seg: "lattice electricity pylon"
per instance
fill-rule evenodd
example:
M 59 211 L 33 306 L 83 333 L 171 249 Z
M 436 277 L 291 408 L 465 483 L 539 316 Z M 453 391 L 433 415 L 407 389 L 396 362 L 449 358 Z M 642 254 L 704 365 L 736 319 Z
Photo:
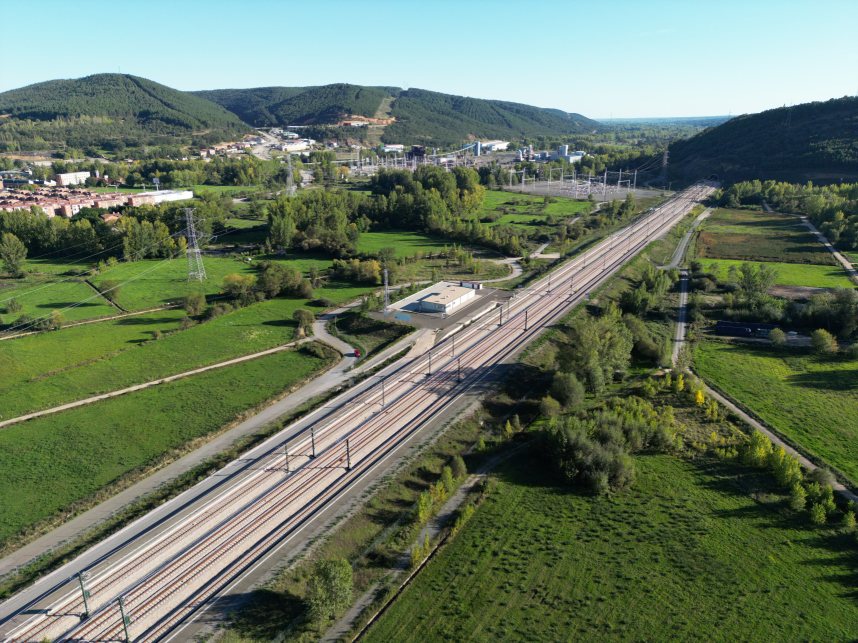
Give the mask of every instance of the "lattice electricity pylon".
M 196 280 L 201 282 L 207 278 L 202 258 L 199 247 L 193 216 L 194 209 L 186 208 L 184 210 L 186 216 L 188 240 L 187 255 L 188 264 L 187 277 L 187 281 Z

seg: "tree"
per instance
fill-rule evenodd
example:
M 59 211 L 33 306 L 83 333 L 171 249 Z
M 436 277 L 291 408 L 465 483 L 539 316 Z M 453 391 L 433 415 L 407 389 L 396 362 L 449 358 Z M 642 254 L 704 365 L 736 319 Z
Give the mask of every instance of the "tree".
M 308 583 L 307 596 L 306 601 L 311 618 L 317 622 L 322 622 L 334 617 L 349 606 L 352 600 L 353 588 L 353 573 L 351 565 L 344 559 L 317 560 Z
M 780 347 L 784 345 L 786 341 L 786 334 L 781 329 L 777 328 L 771 331 L 769 335 L 770 340 L 774 346 Z
M 691 363 L 691 353 L 688 348 L 687 344 L 684 343 L 681 347 L 678 353 L 675 365 L 676 372 L 681 374 L 686 372 L 689 370 Z
M 856 517 L 854 512 L 850 510 L 845 513 L 844 518 L 844 526 L 846 530 L 850 532 L 855 530 L 856 522 Z
M 392 262 L 396 255 L 396 247 L 382 247 L 378 252 L 379 259 L 383 264 L 387 264 Z
M 545 396 L 540 403 L 540 414 L 547 418 L 552 418 L 557 416 L 561 410 L 561 406 L 559 402 L 550 396 Z
M 604 390 L 606 383 L 610 381 L 616 371 L 626 369 L 630 361 L 633 342 L 631 331 L 623 324 L 620 310 L 611 303 L 598 319 L 583 317 L 577 318 L 568 332 L 568 341 L 562 345 L 558 355 L 558 360 L 562 371 L 576 373 L 585 381 L 591 393 L 597 394 Z
M 508 421 L 504 424 L 503 433 L 503 437 L 507 440 L 511 440 L 514 435 L 514 431 L 510 422 Z
M 314 296 L 313 286 L 308 279 L 303 279 L 300 283 L 297 288 L 297 293 L 298 297 L 305 299 L 312 299 Z
M 814 352 L 820 354 L 831 354 L 836 352 L 838 348 L 836 340 L 830 333 L 823 329 L 816 329 L 811 335 L 811 344 Z
M 223 282 L 223 288 L 234 297 L 239 298 L 243 295 L 247 294 L 252 289 L 257 279 L 252 275 L 241 275 L 234 273 L 224 277 Z
M 190 316 L 196 316 L 201 314 L 206 304 L 206 299 L 204 294 L 200 292 L 193 292 L 185 297 L 184 306 L 185 312 Z
M 118 299 L 121 289 L 118 282 L 114 280 L 104 280 L 97 286 L 102 295 L 109 301 L 114 302 Z
M 22 265 L 27 255 L 27 247 L 14 234 L 8 233 L 4 233 L 0 242 L 0 257 L 6 270 L 14 277 L 19 277 L 23 274 Z
M 811 520 L 814 524 L 819 525 L 825 524 L 827 515 L 825 508 L 822 504 L 814 503 L 811 508 Z
M 299 324 L 299 328 L 305 329 L 312 325 L 315 319 L 315 318 L 312 312 L 306 309 L 298 309 L 294 311 L 292 318 Z
M 53 310 L 50 314 L 48 320 L 48 324 L 51 329 L 56 330 L 61 329 L 64 325 L 66 320 L 63 314 L 56 310 Z
M 455 480 L 452 471 L 451 467 L 447 466 L 442 468 L 441 481 L 448 495 L 451 495 L 455 490 Z
M 578 406 L 583 402 L 585 393 L 584 387 L 572 373 L 561 373 L 559 372 L 554 375 L 550 391 L 552 397 L 565 407 L 574 406 Z
M 806 507 L 807 493 L 799 481 L 792 486 L 790 494 L 790 506 L 793 511 L 801 511 Z

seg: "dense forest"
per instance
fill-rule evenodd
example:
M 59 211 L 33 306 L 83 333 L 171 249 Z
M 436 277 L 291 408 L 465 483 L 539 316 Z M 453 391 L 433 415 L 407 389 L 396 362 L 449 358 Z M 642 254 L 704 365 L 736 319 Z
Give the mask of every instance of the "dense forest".
M 774 180 L 800 182 L 810 179 L 818 182 L 858 178 L 858 97 L 845 97 L 831 100 L 774 109 L 759 113 L 737 117 L 688 139 L 671 144 L 670 169 L 674 177 L 698 177 L 713 173 L 729 180 Z
M 161 85 L 145 79 L 123 74 L 100 74 L 74 80 L 56 80 L 0 93 L 0 151 L 45 150 L 70 147 L 84 150 L 88 148 L 121 150 L 142 145 L 179 146 L 193 142 L 195 131 L 199 142 L 205 144 L 233 139 L 251 131 L 232 113 L 205 99 Z

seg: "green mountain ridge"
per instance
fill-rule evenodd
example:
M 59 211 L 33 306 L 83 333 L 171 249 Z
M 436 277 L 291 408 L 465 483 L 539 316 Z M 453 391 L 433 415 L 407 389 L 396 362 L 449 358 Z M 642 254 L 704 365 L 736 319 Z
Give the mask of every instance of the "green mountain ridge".
M 194 132 L 216 130 L 219 134 L 208 138 L 228 140 L 250 131 L 235 114 L 208 100 L 141 78 L 125 74 L 98 74 L 78 79 L 50 81 L 0 93 L 0 115 L 6 116 L 0 122 L 0 150 L 41 149 L 68 145 L 74 147 L 109 145 L 111 141 L 121 141 L 125 144 L 146 143 L 166 144 L 173 137 L 177 143 L 189 141 Z
M 216 90 L 193 92 L 197 96 L 207 98 L 236 113 L 246 122 L 258 127 L 315 124 L 332 124 L 347 114 L 373 117 L 385 98 L 392 98 L 391 115 L 397 120 L 386 127 L 382 140 L 387 143 L 408 143 L 440 146 L 451 145 L 478 138 L 519 138 L 527 136 L 581 134 L 600 129 L 602 125 L 581 115 L 504 101 L 487 100 L 444 94 L 416 88 L 404 90 L 394 87 L 366 87 L 342 83 L 317 87 L 293 88 L 280 87 L 239 90 Z
M 711 127 L 688 139 L 675 142 L 670 148 L 670 173 L 675 177 L 691 177 L 713 173 L 729 180 L 774 180 L 796 182 L 811 180 L 823 182 L 858 178 L 858 97 L 845 97 L 827 101 L 802 104 L 736 117 L 716 127 Z

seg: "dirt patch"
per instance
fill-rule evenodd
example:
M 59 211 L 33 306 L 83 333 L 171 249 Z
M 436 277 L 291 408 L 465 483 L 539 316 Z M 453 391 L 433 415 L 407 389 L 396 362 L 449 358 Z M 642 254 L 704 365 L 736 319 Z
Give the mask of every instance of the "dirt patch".
M 770 288 L 769 293 L 774 296 L 790 299 L 808 299 L 814 295 L 829 292 L 830 289 L 818 287 L 792 286 L 782 285 L 776 285 Z

